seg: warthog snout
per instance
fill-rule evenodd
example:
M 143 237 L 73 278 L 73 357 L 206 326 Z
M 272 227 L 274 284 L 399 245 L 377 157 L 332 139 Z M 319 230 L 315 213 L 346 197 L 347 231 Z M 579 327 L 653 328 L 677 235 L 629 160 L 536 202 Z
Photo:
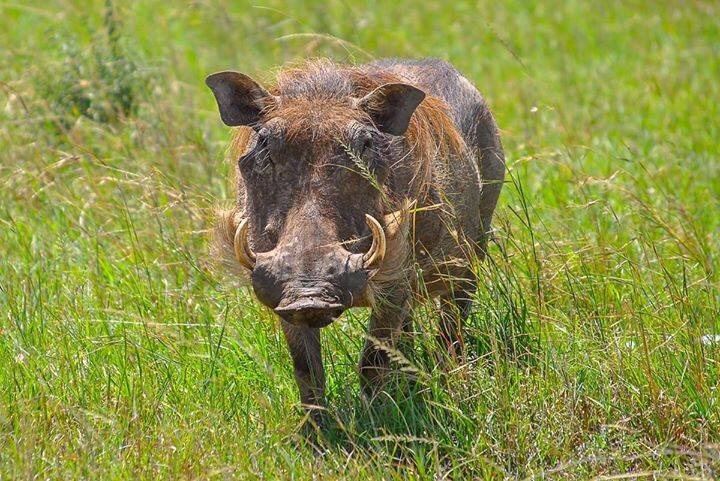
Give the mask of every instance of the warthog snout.
M 313 247 L 300 250 L 297 242 L 286 245 L 280 245 L 270 252 L 257 254 L 252 276 L 253 288 L 260 301 L 271 308 L 287 322 L 314 327 L 324 327 L 339 317 L 343 311 L 357 304 L 364 294 L 369 276 L 367 271 L 363 266 L 363 255 L 351 253 L 339 247 Z
M 282 236 L 275 248 L 265 253 L 255 253 L 248 242 L 248 219 L 243 219 L 238 226 L 234 238 L 234 248 L 237 261 L 252 271 L 252 280 L 254 291 L 261 302 L 270 307 L 287 322 L 314 327 L 324 327 L 341 315 L 344 310 L 362 303 L 369 278 L 386 254 L 386 237 L 382 225 L 373 216 L 365 215 L 365 221 L 373 242 L 365 253 L 353 253 L 345 249 L 340 242 L 329 240 L 335 236 L 326 234 L 320 223 L 312 224 L 308 222 L 296 224 Z

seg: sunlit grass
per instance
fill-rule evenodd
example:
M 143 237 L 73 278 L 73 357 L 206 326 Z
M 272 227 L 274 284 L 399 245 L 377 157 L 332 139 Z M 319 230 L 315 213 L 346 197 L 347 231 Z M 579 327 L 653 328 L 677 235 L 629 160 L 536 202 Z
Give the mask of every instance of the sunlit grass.
M 720 469 L 719 306 L 720 188 L 720 29 L 716 4 L 554 2 L 530 7 L 528 3 L 418 2 L 196 2 L 185 5 L 150 0 L 115 6 L 122 38 L 152 87 L 138 92 L 135 110 L 100 123 L 80 115 L 59 127 L 52 97 L 58 65 L 71 60 L 82 66 L 104 34 L 104 2 L 0 3 L 0 318 L 0 479 L 235 479 L 586 478 L 634 473 L 638 476 L 716 478 Z M 231 163 L 223 160 L 228 135 L 202 82 L 208 72 L 232 67 L 262 79 L 281 63 L 311 54 L 361 62 L 371 56 L 438 56 L 450 60 L 487 95 L 503 132 L 510 174 L 502 195 L 488 260 L 478 269 L 479 289 L 467 331 L 472 356 L 448 372 L 434 368 L 435 311 L 429 303 L 417 308 L 416 341 L 396 385 L 370 407 L 360 401 L 356 366 L 368 312 L 355 310 L 323 333 L 331 421 L 323 432 L 309 434 L 299 409 L 291 365 L 275 318 L 210 262 L 208 237 L 213 207 L 232 198 Z M 76 42 L 87 55 L 64 59 L 58 38 Z

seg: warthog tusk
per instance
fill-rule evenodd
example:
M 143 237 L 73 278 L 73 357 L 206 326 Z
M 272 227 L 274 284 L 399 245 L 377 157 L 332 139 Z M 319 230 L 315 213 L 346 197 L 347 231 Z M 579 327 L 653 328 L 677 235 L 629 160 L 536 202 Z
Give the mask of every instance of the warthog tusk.
M 406 223 L 413 214 L 417 201 L 413 200 L 411 201 L 406 201 L 405 205 L 399 210 L 386 215 L 384 216 L 385 232 L 386 236 L 391 239 L 402 233 L 403 228 L 406 227 Z
M 237 261 L 246 268 L 253 270 L 255 266 L 256 257 L 249 245 L 247 237 L 248 231 L 248 219 L 244 218 L 240 223 L 236 231 L 234 238 L 234 250 Z
M 385 256 L 386 248 L 386 239 L 384 231 L 381 225 L 373 216 L 366 214 L 366 221 L 372 233 L 373 238 L 371 247 L 367 253 L 363 255 L 364 267 L 368 268 L 374 265 L 373 264 L 381 262 Z

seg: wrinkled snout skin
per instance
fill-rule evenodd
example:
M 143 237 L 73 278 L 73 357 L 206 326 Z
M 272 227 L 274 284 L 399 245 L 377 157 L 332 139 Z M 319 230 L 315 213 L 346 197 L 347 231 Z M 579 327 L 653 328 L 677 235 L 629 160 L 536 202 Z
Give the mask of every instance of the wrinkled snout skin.
M 368 273 L 363 268 L 362 254 L 353 254 L 340 247 L 331 247 L 317 246 L 306 248 L 302 239 L 298 238 L 286 245 L 281 245 L 269 252 L 258 254 L 255 268 L 252 274 L 252 284 L 256 295 L 261 302 L 271 308 L 285 321 L 295 325 L 304 325 L 315 328 L 327 326 L 341 315 L 343 311 L 355 305 L 363 298 L 368 279 Z

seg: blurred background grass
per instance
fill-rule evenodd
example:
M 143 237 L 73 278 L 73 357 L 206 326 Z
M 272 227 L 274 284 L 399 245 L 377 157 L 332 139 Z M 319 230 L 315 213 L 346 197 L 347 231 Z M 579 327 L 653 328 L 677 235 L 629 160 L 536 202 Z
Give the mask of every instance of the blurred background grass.
M 379 478 L 584 478 L 619 475 L 714 479 L 720 470 L 719 357 L 720 131 L 720 7 L 714 2 L 417 2 L 270 1 L 0 2 L 0 447 L 0 479 L 74 479 Z M 232 68 L 266 80 L 279 65 L 311 55 L 356 63 L 387 56 L 447 58 L 487 96 L 502 130 L 510 174 L 497 215 L 497 241 L 479 275 L 480 289 L 469 329 L 476 356 L 448 374 L 432 369 L 434 312 L 427 306 L 418 310 L 419 341 L 405 369 L 416 379 L 368 410 L 359 403 L 355 367 L 367 313 L 359 309 L 323 332 L 332 423 L 324 434 L 303 435 L 291 366 L 275 319 L 212 264 L 207 247 L 213 207 L 231 199 L 230 164 L 223 158 L 228 134 L 202 81 L 210 71 Z

